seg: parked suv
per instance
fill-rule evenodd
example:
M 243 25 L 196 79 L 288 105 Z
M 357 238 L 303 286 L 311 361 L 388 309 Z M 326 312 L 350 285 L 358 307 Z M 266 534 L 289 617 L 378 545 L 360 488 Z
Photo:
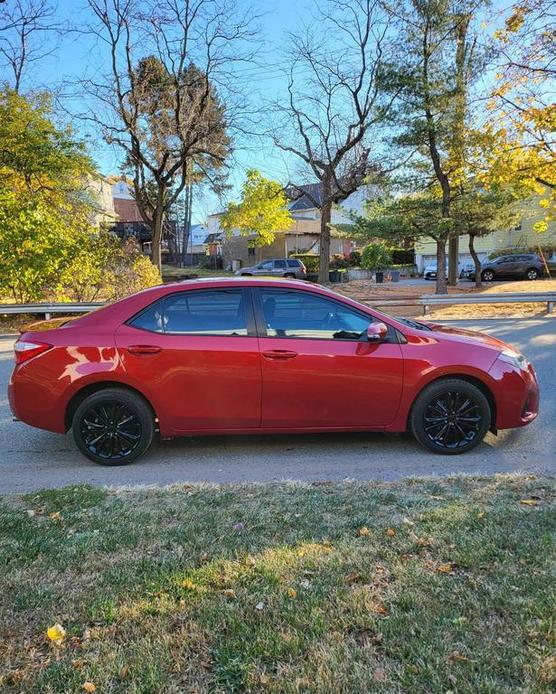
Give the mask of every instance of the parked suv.
M 242 268 L 234 274 L 244 276 L 268 276 L 287 277 L 301 279 L 306 279 L 306 268 L 300 260 L 290 258 L 284 259 L 271 259 L 263 261 L 254 266 Z
M 518 255 L 509 255 L 501 256 L 492 260 L 488 260 L 481 265 L 481 280 L 488 282 L 497 279 L 504 279 L 509 278 L 535 280 L 543 275 L 544 269 L 542 262 L 539 256 L 535 254 L 520 254 Z M 473 280 L 475 279 L 475 269 L 465 274 L 467 278 Z

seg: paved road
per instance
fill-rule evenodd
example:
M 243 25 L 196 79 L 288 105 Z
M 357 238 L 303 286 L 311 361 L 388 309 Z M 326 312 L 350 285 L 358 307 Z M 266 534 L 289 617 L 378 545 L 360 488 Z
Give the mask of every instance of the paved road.
M 485 442 L 471 453 L 463 456 L 445 457 L 428 454 L 407 435 L 366 434 L 235 437 L 201 437 L 154 444 L 149 453 L 131 466 L 116 468 L 102 468 L 84 459 L 77 451 L 70 436 L 65 437 L 34 429 L 12 421 L 6 397 L 6 387 L 12 365 L 12 339 L 0 339 L 0 493 L 32 491 L 39 488 L 86 482 L 98 485 L 161 485 L 179 482 L 241 482 L 245 481 L 370 479 L 391 480 L 409 476 L 444 475 L 458 473 L 491 473 L 515 471 L 546 472 L 556 475 L 556 318 L 526 320 L 458 321 L 457 325 L 484 330 L 506 340 L 524 352 L 535 364 L 541 385 L 541 414 L 535 423 L 523 429 L 502 432 L 498 437 L 488 434 Z

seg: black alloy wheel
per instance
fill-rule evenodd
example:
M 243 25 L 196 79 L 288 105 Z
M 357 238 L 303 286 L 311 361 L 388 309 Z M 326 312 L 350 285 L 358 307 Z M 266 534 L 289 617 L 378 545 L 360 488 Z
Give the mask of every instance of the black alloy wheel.
M 470 450 L 480 443 L 490 427 L 491 417 L 490 404 L 481 390 L 471 383 L 457 379 L 450 379 L 431 384 L 419 395 L 414 404 L 411 417 L 411 428 L 418 441 L 428 449 L 438 453 L 453 455 Z
M 152 441 L 154 430 L 154 419 L 150 406 L 139 396 L 132 392 L 116 388 L 110 388 L 96 393 L 85 399 L 76 410 L 73 420 L 72 429 L 76 443 L 83 454 L 98 464 L 113 466 L 130 463 L 146 451 Z
M 539 275 L 539 271 L 535 268 L 531 268 L 527 270 L 526 275 L 526 279 L 533 281 L 534 280 L 538 279 Z

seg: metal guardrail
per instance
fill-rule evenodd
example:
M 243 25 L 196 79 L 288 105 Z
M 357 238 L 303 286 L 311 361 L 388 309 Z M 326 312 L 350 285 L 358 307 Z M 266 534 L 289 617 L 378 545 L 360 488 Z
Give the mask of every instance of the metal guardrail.
M 423 316 L 428 314 L 431 306 L 444 305 L 485 304 L 524 303 L 547 303 L 547 313 L 552 313 L 556 302 L 556 292 L 534 292 L 532 293 L 507 293 L 493 294 L 489 293 L 477 294 L 425 295 L 419 297 L 398 299 L 388 299 L 366 302 L 369 306 L 377 307 L 400 306 L 423 306 Z
M 17 304 L 0 304 L 0 314 L 43 314 L 46 320 L 50 320 L 53 314 L 87 313 L 105 304 L 103 302 L 81 303 L 80 302 L 74 303 L 59 302 L 57 303 L 39 303 Z
M 426 295 L 418 297 L 394 299 L 374 300 L 366 302 L 370 306 L 377 307 L 400 306 L 422 306 L 424 315 L 428 314 L 431 306 L 443 305 L 525 303 L 545 303 L 547 307 L 547 313 L 552 313 L 556 302 L 556 292 L 535 292 L 533 293 L 509 293 L 493 294 L 489 293 L 477 294 Z M 105 304 L 101 302 L 83 303 L 61 303 L 0 304 L 0 314 L 43 314 L 48 321 L 55 314 L 87 313 Z

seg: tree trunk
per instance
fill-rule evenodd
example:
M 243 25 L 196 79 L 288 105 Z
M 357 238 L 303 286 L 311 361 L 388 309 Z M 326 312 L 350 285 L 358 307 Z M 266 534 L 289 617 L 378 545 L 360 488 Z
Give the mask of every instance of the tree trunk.
M 319 275 L 318 280 L 320 284 L 329 284 L 329 278 L 330 246 L 330 237 L 331 203 L 326 203 L 321 209 L 320 238 L 319 263 Z
M 161 246 L 164 214 L 162 209 L 159 207 L 154 212 L 152 224 L 152 262 L 158 269 L 161 273 Z
M 449 238 L 449 250 L 448 261 L 449 265 L 448 272 L 448 285 L 456 287 L 459 273 L 459 239 L 457 235 Z
M 482 288 L 481 273 L 481 264 L 478 256 L 474 247 L 475 234 L 469 232 L 469 251 L 472 257 L 474 263 L 475 269 L 475 288 Z
M 447 294 L 446 261 L 446 238 L 437 240 L 437 269 L 436 290 L 436 294 Z

